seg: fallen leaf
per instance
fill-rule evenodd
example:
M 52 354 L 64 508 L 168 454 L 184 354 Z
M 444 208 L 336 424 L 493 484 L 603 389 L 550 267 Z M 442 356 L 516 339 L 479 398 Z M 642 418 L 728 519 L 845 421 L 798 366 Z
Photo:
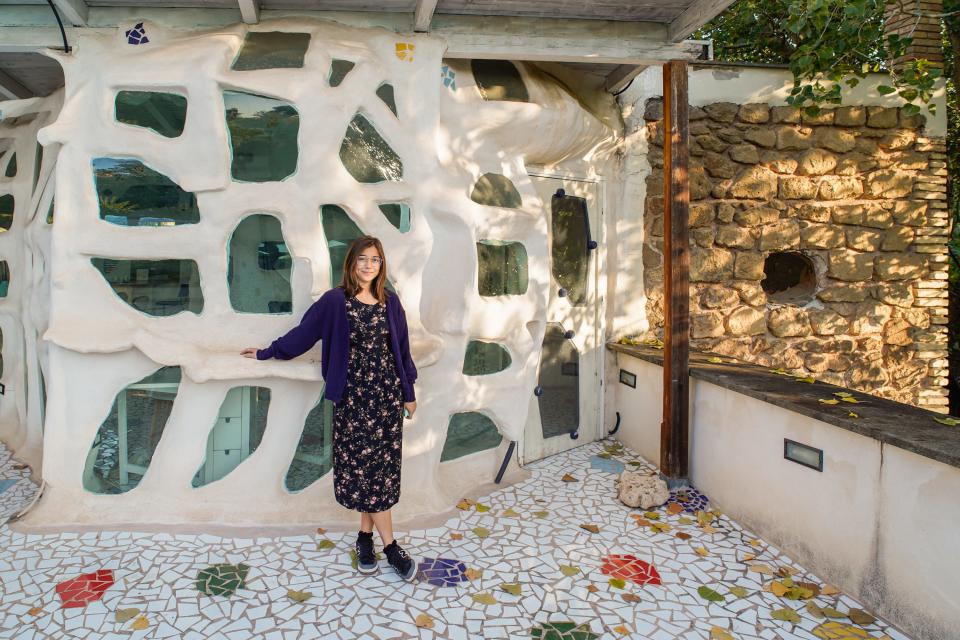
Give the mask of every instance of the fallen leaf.
M 648 527 L 652 525 L 653 524 L 649 521 L 645 519 L 641 518 L 636 518 L 635 521 L 638 526 L 644 527 Z
M 434 629 L 434 621 L 432 617 L 425 613 L 421 613 L 415 618 L 415 623 L 418 628 L 430 629 Z
M 638 466 L 643 466 L 644 464 L 643 462 L 635 460 L 632 460 L 625 463 L 629 465 L 637 467 Z
M 809 592 L 809 595 L 803 597 L 803 599 L 807 599 L 819 596 L 821 593 L 820 587 L 814 583 L 808 582 L 797 582 L 796 586 L 801 589 L 805 591 Z
M 28 465 L 24 463 L 17 463 L 13 465 L 13 469 L 16 470 L 22 470 L 27 469 L 29 465 Z
M 579 567 L 571 565 L 562 565 L 562 563 L 559 567 L 561 572 L 564 576 L 569 577 L 573 576 L 580 572 Z
M 720 627 L 716 626 L 711 627 L 710 640 L 734 640 L 734 637 L 726 630 Z
M 789 577 L 797 573 L 797 570 L 791 567 L 786 566 L 782 566 L 777 568 L 777 574 L 784 578 Z
M 149 622 L 145 616 L 141 615 L 133 621 L 130 627 L 133 630 L 145 630 L 149 628 Z
M 695 521 L 691 518 L 684 516 L 679 518 L 678 517 L 677 523 L 680 525 L 689 525 L 694 524 Z
M 492 594 L 488 592 L 477 594 L 472 594 L 471 596 L 474 601 L 480 604 L 487 605 L 494 605 L 498 602 Z
M 567 482 L 578 482 L 577 478 L 576 478 L 569 474 L 564 474 L 561 479 L 562 481 Z
M 861 417 L 856 413 L 852 411 L 851 411 L 849 412 L 848 413 L 848 417 L 853 418 L 857 418 Z
M 825 584 L 821 589 L 821 594 L 825 596 L 830 596 L 839 594 L 840 590 L 836 587 L 829 584 Z
M 522 586 L 518 583 L 504 583 L 500 585 L 500 589 L 512 595 L 516 596 L 520 596 L 522 592 Z
M 597 454 L 597 457 L 603 459 L 610 459 L 612 458 L 612 454 L 605 452 L 603 453 Z
M 287 597 L 296 602 L 302 603 L 311 598 L 313 594 L 309 592 L 303 591 L 291 590 L 287 590 Z
M 449 537 L 453 540 L 462 540 L 464 536 L 462 535 L 464 534 L 456 533 L 451 533 Z
M 537 511 L 533 512 L 534 517 L 539 518 L 544 518 L 548 516 L 550 512 L 546 511 Z
M 677 532 L 675 536 L 677 538 L 683 540 L 687 540 L 691 538 L 692 538 L 691 534 L 683 532 Z
M 331 549 L 335 547 L 335 543 L 328 539 L 322 539 L 317 544 L 317 550 L 324 550 Z
M 651 520 L 659 520 L 661 515 L 657 512 L 651 511 L 646 511 L 648 512 L 644 512 L 643 516 L 648 519 Z
M 32 607 L 32 608 L 28 610 L 28 614 L 31 615 L 35 616 L 40 614 L 43 610 L 41 607 Z
M 649 526 L 657 532 L 664 533 L 671 531 L 671 527 L 668 523 L 654 522 Z
M 765 575 L 773 575 L 773 571 L 768 565 L 762 564 L 752 564 L 748 566 L 748 570 Z
M 823 607 L 822 611 L 825 616 L 829 618 L 845 618 L 846 614 L 843 613 L 834 608 L 830 607 Z
M 706 557 L 710 555 L 708 550 L 704 547 L 703 546 L 694 548 L 695 552 L 702 557 Z
M 483 569 L 468 568 L 464 573 L 466 578 L 471 581 L 481 578 L 483 574 Z
M 323 535 L 328 531 L 324 528 L 320 527 L 318 528 L 317 529 L 317 534 L 322 535 Z
M 723 602 L 725 599 L 725 597 L 714 590 L 706 586 L 700 586 L 697 591 L 701 598 L 708 601 L 713 602 Z
M 795 377 L 795 381 L 797 382 L 801 382 L 808 383 L 812 384 L 816 382 L 816 379 L 812 377 Z
M 596 593 L 600 589 L 594 585 L 591 584 L 586 587 L 587 591 L 591 593 Z
M 770 588 L 771 592 L 778 597 L 783 597 L 791 588 L 781 582 L 777 581 L 771 582 Z
M 812 616 L 817 619 L 824 619 L 825 617 L 824 611 L 818 605 L 811 601 L 806 603 L 805 608 L 808 613 Z
M 852 397 L 852 394 L 849 392 L 841 391 L 839 392 L 834 392 L 833 395 L 838 396 L 836 397 L 843 398 Z
M 358 570 L 358 558 L 356 550 L 352 547 L 349 552 L 351 560 L 351 565 L 354 570 Z
M 642 602 L 642 599 L 638 596 L 634 594 L 628 593 L 624 593 L 626 594 L 621 594 L 622 599 L 627 602 L 633 603 L 637 603 Z
M 943 418 L 934 418 L 935 422 L 948 426 L 960 426 L 960 419 L 948 417 Z
M 457 508 L 461 510 L 469 510 L 472 504 L 472 502 L 466 499 L 462 499 L 461 501 L 456 504 Z
M 729 593 L 734 596 L 738 598 L 742 598 L 748 596 L 748 591 L 745 587 L 739 586 L 734 586 L 729 588 Z
M 628 635 L 631 630 L 624 625 L 618 625 L 611 630 L 619 635 Z
M 779 375 L 789 375 L 787 371 L 784 368 L 780 367 L 782 368 L 772 369 L 768 370 L 772 373 Z
M 598 526 L 594 524 L 581 524 L 580 527 L 581 528 L 588 531 L 592 533 L 599 533 L 600 530 Z
M 762 543 L 759 539 L 754 539 L 749 542 L 750 545 L 754 547 L 759 547 L 763 544 Z
M 670 503 L 665 510 L 672 515 L 676 515 L 683 512 L 684 508 L 681 504 L 677 503 Z
M 773 619 L 793 623 L 799 623 L 801 619 L 797 612 L 789 608 L 783 608 L 773 611 L 771 615 Z
M 708 359 L 710 363 L 716 363 L 718 364 L 723 362 L 722 358 L 716 357 L 712 357 Z
M 625 580 L 618 578 L 610 578 L 609 581 L 610 586 L 620 590 L 624 589 L 626 585 Z
M 487 538 L 490 534 L 489 530 L 483 527 L 476 527 L 472 529 L 472 530 L 475 535 L 480 538 L 483 539 Z
M 856 404 L 863 403 L 865 403 L 853 397 L 846 397 L 842 398 L 843 403 L 844 402 Z
M 823 404 L 830 405 L 835 405 L 839 404 L 840 400 L 838 399 L 828 399 L 830 400 L 822 399 L 818 399 L 819 402 Z
M 717 530 L 713 526 L 709 524 L 704 524 L 701 528 L 704 533 L 713 534 L 711 533 L 716 533 Z
M 117 609 L 115 612 L 115 621 L 118 623 L 123 624 L 133 619 L 139 615 L 141 611 L 137 608 L 127 608 L 123 609 Z
M 489 506 L 481 503 L 477 503 L 474 505 L 476 512 L 483 513 L 487 512 L 491 509 L 490 508 Z
M 863 610 L 856 608 L 850 608 L 847 614 L 848 618 L 857 625 L 864 626 L 870 625 L 876 621 L 876 618 Z
M 755 559 L 756 558 L 755 554 L 747 553 L 742 557 L 741 562 L 747 562 Z
M 518 517 L 521 515 L 515 511 L 511 508 L 508 508 L 501 513 L 501 517 Z

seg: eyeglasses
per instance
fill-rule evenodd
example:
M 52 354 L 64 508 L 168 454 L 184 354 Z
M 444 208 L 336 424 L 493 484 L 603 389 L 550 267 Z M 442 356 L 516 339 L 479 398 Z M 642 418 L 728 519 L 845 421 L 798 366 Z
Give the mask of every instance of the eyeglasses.
M 369 264 L 373 266 L 380 266 L 383 260 L 379 257 L 374 257 L 360 256 L 356 259 L 358 264 L 363 265 Z

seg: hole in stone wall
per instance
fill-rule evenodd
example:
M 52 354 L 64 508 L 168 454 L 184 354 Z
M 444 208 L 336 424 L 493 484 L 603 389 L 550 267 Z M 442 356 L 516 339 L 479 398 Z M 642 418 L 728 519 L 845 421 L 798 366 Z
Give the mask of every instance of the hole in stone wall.
M 226 476 L 255 451 L 261 442 L 266 428 L 271 392 L 269 388 L 256 386 L 231 387 L 221 405 L 215 424 L 208 437 L 205 460 L 196 474 L 192 482 L 193 487 L 205 486 Z
M 223 95 L 224 105 L 232 152 L 231 174 L 234 180 L 252 182 L 280 181 L 294 173 L 297 167 L 298 149 L 299 113 L 292 105 L 284 101 L 248 93 L 227 91 Z
M 15 206 L 15 200 L 13 195 L 6 194 L 4 195 L 0 195 L 0 231 L 4 231 L 9 230 L 12 224 Z
M 5 177 L 12 178 L 16 176 L 17 172 L 17 158 L 16 153 L 13 153 L 7 165 L 5 173 Z
M 283 237 L 280 221 L 272 215 L 256 214 L 243 219 L 232 234 L 228 250 L 228 271 L 227 275 L 231 306 L 235 311 L 250 313 L 292 313 L 292 293 L 290 284 L 292 260 Z
M 355 63 L 351 61 L 336 59 L 332 61 L 328 82 L 331 87 L 336 87 L 340 85 L 348 73 L 355 67 Z
M 0 261 L 0 298 L 7 297 L 10 283 L 10 269 L 7 261 Z
M 355 239 L 365 234 L 353 221 L 344 209 L 336 205 L 322 205 L 321 210 L 321 220 L 328 247 L 331 267 L 331 287 L 339 286 L 342 280 L 344 262 L 350 245 Z M 391 291 L 396 291 L 388 278 L 385 287 Z
M 522 204 L 522 200 L 518 191 L 510 179 L 500 174 L 492 173 L 485 173 L 476 181 L 471 193 L 471 199 L 481 205 L 511 208 L 519 208 Z
M 457 413 L 450 417 L 446 438 L 441 456 L 441 463 L 474 453 L 498 447 L 502 441 L 502 437 L 493 421 L 484 414 L 477 412 L 464 412 Z
M 476 243 L 478 258 L 478 288 L 480 296 L 518 295 L 526 293 L 528 282 L 527 251 L 522 243 L 493 240 L 482 240 Z
M 767 256 L 764 265 L 765 278 L 761 282 L 761 286 L 771 302 L 790 304 L 803 304 L 812 300 L 816 287 L 816 272 L 812 261 L 806 256 L 798 252 L 775 252 Z
M 125 226 L 171 226 L 198 223 L 200 218 L 196 197 L 192 192 L 185 191 L 169 178 L 136 160 L 128 159 L 96 158 L 93 162 L 93 166 L 100 210 L 100 218 L 110 223 Z
M 172 138 L 180 136 L 183 131 L 187 107 L 187 100 L 184 96 L 172 93 L 144 91 L 118 91 L 115 100 L 115 117 L 120 122 L 150 129 L 165 137 Z
M 285 484 L 287 491 L 295 493 L 301 491 L 330 471 L 332 467 L 332 423 L 334 404 L 328 400 L 324 399 L 321 391 L 321 398 L 307 416 L 297 448 L 286 475 Z
M 240 51 L 232 66 L 233 70 L 241 71 L 277 68 L 303 68 L 304 57 L 310 42 L 310 34 L 304 33 L 275 32 L 251 32 L 247 33 Z
M 355 180 L 362 183 L 376 183 L 386 181 L 402 181 L 403 171 L 402 161 L 396 153 L 382 137 L 371 122 L 358 112 L 348 126 L 339 153 L 340 158 L 346 169 Z
M 391 224 L 395 227 L 402 233 L 409 232 L 411 223 L 410 218 L 410 207 L 404 203 L 387 203 L 378 205 L 381 211 Z
M 93 266 L 98 269 L 119 298 L 134 309 L 151 316 L 168 316 L 187 311 L 198 314 L 202 311 L 204 303 L 197 264 L 192 260 L 126 260 L 94 257 L 90 259 Z
M 376 91 L 376 95 L 383 101 L 394 114 L 395 116 L 398 115 L 395 99 L 394 88 L 390 83 L 384 83 L 379 86 Z
M 178 392 L 181 376 L 180 367 L 162 367 L 152 374 L 124 388 L 116 397 L 110 412 L 100 427 L 87 457 L 83 477 L 83 486 L 88 491 L 101 494 L 117 494 L 126 492 L 137 486 L 146 473 L 161 438 Z
M 478 88 L 483 98 L 489 101 L 506 101 L 529 102 L 529 95 L 521 76 L 515 65 L 509 61 L 497 60 L 471 60 L 471 69 Z
M 471 340 L 467 346 L 462 373 L 466 375 L 474 376 L 494 374 L 504 370 L 511 365 L 511 356 L 504 347 L 496 343 L 476 340 Z

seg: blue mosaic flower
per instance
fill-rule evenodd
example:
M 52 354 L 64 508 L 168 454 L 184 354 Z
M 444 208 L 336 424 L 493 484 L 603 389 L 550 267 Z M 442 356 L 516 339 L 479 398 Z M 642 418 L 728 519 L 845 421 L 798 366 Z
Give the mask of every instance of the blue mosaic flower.
M 676 503 L 681 505 L 686 513 L 694 514 L 698 511 L 705 511 L 708 509 L 709 501 L 708 497 L 692 487 L 686 487 L 677 489 L 671 491 L 670 497 L 667 501 L 664 506 L 665 507 L 672 503 Z
M 444 86 L 449 88 L 453 91 L 457 89 L 455 81 L 455 72 L 447 65 L 443 65 L 441 69 L 441 76 Z
M 437 558 L 423 558 L 420 563 L 420 579 L 434 586 L 443 587 L 454 587 L 467 580 L 466 575 L 467 568 L 464 563 L 455 559 Z
M 601 456 L 593 456 L 591 459 L 591 468 L 602 471 L 615 474 L 619 474 L 624 470 L 625 466 L 624 464 L 614 459 L 599 457 Z
M 145 44 L 149 42 L 142 22 L 137 24 L 133 27 L 125 32 L 128 44 L 135 45 Z

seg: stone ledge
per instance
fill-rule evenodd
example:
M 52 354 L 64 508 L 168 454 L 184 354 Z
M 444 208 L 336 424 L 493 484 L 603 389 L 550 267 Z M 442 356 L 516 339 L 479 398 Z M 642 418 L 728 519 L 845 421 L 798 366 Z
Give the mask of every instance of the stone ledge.
M 797 382 L 791 377 L 772 373 L 769 369 L 748 363 L 727 364 L 731 357 L 722 356 L 724 363 L 720 364 L 708 362 L 713 355 L 690 351 L 690 376 L 847 430 L 960 469 L 960 428 L 937 424 L 933 419 L 946 417 L 941 414 L 819 381 L 812 384 Z M 608 342 L 606 348 L 661 366 L 663 362 L 663 351 L 659 349 Z M 865 398 L 863 404 L 826 406 L 818 402 L 820 398 L 833 398 L 834 391 L 851 391 L 858 399 Z M 861 418 L 848 418 L 844 409 L 857 412 Z

